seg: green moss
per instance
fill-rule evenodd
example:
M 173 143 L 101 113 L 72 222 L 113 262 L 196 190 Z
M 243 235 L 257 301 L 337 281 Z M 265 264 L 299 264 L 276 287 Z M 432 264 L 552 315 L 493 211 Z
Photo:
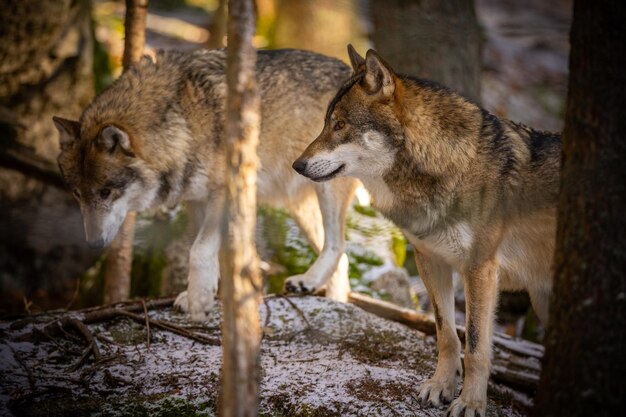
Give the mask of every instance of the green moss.
M 186 210 L 178 210 L 171 220 L 163 217 L 152 218 L 145 229 L 141 230 L 135 240 L 131 278 L 131 297 L 154 297 L 160 295 L 160 291 L 163 271 L 167 265 L 166 249 L 169 243 L 182 237 L 188 225 L 188 219 Z
M 401 353 L 404 349 L 398 346 L 405 338 L 396 332 L 388 331 L 383 331 L 369 327 L 362 333 L 357 335 L 356 338 L 346 340 L 341 343 L 340 347 L 345 350 L 355 359 L 363 363 L 376 363 L 387 360 L 403 360 L 405 355 Z
M 92 34 L 94 43 L 93 46 L 93 63 L 94 83 L 95 93 L 99 94 L 113 82 L 113 77 L 111 68 L 109 62 L 109 55 L 106 49 L 98 40 L 95 36 L 95 31 L 96 21 L 92 19 Z
M 308 404 L 291 403 L 294 394 L 280 393 L 271 396 L 267 399 L 270 409 L 264 411 L 259 414 L 260 417 L 333 417 L 342 415 L 337 411 L 324 406 L 319 406 L 315 407 Z
M 265 242 L 270 252 L 271 261 L 284 267 L 283 271 L 273 275 L 268 278 L 267 293 L 276 293 L 281 292 L 286 278 L 293 275 L 301 274 L 306 272 L 317 256 L 306 240 L 301 234 L 295 223 L 284 210 L 265 207 L 259 207 L 258 212 Z
M 377 211 L 373 208 L 370 206 L 364 206 L 357 204 L 356 203 L 353 207 L 355 211 L 363 215 L 370 217 L 377 217 Z
M 144 326 L 134 322 L 129 319 L 120 319 L 107 329 L 111 337 L 116 343 L 126 345 L 133 346 L 144 343 L 146 340 L 146 330 Z

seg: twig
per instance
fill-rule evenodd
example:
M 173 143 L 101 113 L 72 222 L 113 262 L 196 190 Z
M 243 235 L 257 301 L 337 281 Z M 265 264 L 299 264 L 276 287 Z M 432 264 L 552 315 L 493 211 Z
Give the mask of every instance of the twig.
M 93 352 L 96 361 L 100 361 L 102 358 L 98 345 L 91 332 L 85 324 L 81 321 L 73 317 L 62 317 L 60 320 L 61 325 L 64 327 L 72 327 L 79 331 L 85 339 Z
M 83 352 L 80 357 L 78 361 L 73 365 L 67 368 L 68 373 L 69 372 L 73 372 L 75 371 L 82 366 L 92 351 L 92 350 L 91 346 L 88 346 Z
M 283 295 L 285 296 L 281 296 L 281 298 L 286 300 L 297 312 L 303 320 L 307 326 L 308 330 L 312 327 L 310 323 L 302 310 L 291 300 L 290 301 L 290 296 Z
M 262 330 L 262 337 L 261 335 L 262 340 L 264 339 L 270 322 L 271 316 L 271 309 L 267 298 L 265 297 L 264 296 L 263 301 L 265 306 L 266 312 L 264 323 Z
M 105 310 L 94 311 L 85 315 L 83 322 L 87 324 L 95 323 L 112 319 L 118 317 L 127 317 L 139 323 L 144 324 L 146 323 L 146 318 L 124 309 L 114 308 L 110 308 Z M 209 345 L 217 346 L 221 345 L 219 339 L 210 338 L 200 334 L 191 332 L 182 327 L 178 326 L 174 324 L 148 318 L 148 322 L 154 327 L 171 332 L 202 343 Z
M 8 346 L 19 365 L 23 368 L 27 375 L 27 379 L 28 379 L 31 392 L 34 392 L 36 388 L 36 380 L 34 376 L 30 370 L 26 365 L 21 357 L 15 349 L 8 343 L 5 344 Z
M 147 336 L 146 343 L 147 351 L 150 352 L 150 341 L 151 337 L 150 326 L 150 322 L 147 309 L 146 304 L 144 299 L 141 300 L 144 312 L 146 329 L 147 331 Z

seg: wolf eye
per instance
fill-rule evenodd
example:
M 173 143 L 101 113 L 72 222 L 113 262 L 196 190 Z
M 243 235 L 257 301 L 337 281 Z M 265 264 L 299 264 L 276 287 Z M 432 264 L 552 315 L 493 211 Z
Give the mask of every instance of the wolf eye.
M 341 130 L 345 125 L 345 122 L 341 120 L 339 120 L 335 123 L 334 128 L 335 131 Z
M 76 188 L 72 190 L 74 197 L 80 200 L 81 196 L 80 192 Z
M 110 196 L 111 192 L 112 191 L 108 188 L 104 188 L 100 191 L 99 195 L 101 199 L 106 199 Z

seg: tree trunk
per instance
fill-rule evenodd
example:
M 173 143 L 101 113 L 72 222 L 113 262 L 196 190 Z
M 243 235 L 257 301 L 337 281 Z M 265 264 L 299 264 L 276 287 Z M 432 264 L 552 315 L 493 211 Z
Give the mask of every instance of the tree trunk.
M 262 286 L 255 246 L 257 148 L 260 126 L 260 100 L 257 92 L 255 72 L 256 51 L 252 44 L 255 28 L 254 3 L 250 0 L 231 0 L 229 5 L 227 64 L 227 82 L 228 88 L 226 126 L 227 150 L 227 184 L 222 231 L 223 241 L 220 253 L 221 291 L 223 314 L 222 328 L 223 336 L 223 367 L 221 409 L 221 416 L 253 416 L 257 414 L 258 402 L 259 360 L 261 332 L 260 327 L 259 307 L 262 294 Z
M 207 48 L 216 49 L 223 48 L 225 45 L 224 39 L 226 34 L 226 24 L 228 15 L 227 0 L 219 0 L 218 7 L 213 14 L 211 22 L 209 26 L 209 38 L 207 44 Z
M 81 213 L 78 206 L 63 184 L 56 165 L 56 158 L 59 151 L 56 130 L 52 121 L 54 115 L 76 118 L 93 97 L 94 91 L 93 69 L 93 40 L 89 0 L 71 1 L 5 0 L 0 10 L 0 125 L 0 297 L 3 301 L 0 307 L 0 314 L 23 309 L 23 297 L 31 299 L 41 308 L 59 307 L 67 304 L 76 285 L 76 281 L 97 258 L 98 253 L 89 250 L 84 242 Z
M 277 4 L 276 26 L 274 43 L 277 48 L 300 48 L 347 60 L 346 44 L 353 42 L 361 34 L 358 17 L 356 13 L 356 1 L 350 0 L 337 1 L 333 0 L 279 0 Z
M 130 282 L 133 254 L 133 245 L 136 213 L 129 212 L 116 237 L 111 244 L 107 256 L 105 268 L 105 284 L 104 303 L 113 303 L 128 300 L 130 293 Z M 145 31 L 148 0 L 126 0 L 125 33 L 125 40 L 123 60 L 124 71 L 128 70 L 133 64 L 141 60 L 145 43 Z
M 371 0 L 371 14 L 374 26 L 372 40 L 376 49 L 399 72 L 434 80 L 454 89 L 480 103 L 480 72 L 481 68 L 480 43 L 480 34 L 475 12 L 473 1 L 463 0 L 425 0 L 421 1 L 401 0 Z
M 535 411 L 536 416 L 615 416 L 624 413 L 626 363 L 624 359 L 626 326 L 626 184 L 623 165 L 626 158 L 626 120 L 623 115 L 626 104 L 626 40 L 621 32 L 626 18 L 626 4 L 622 2 L 591 2 L 575 1 L 571 36 L 570 76 L 563 144 L 563 157 L 561 173 L 561 191 L 559 200 L 554 292 L 550 309 L 551 317 L 545 342 L 546 352 Z

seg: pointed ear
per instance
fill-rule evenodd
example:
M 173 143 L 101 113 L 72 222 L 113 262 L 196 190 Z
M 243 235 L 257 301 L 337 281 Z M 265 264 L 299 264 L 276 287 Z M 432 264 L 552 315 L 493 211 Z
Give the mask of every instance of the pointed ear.
M 118 147 L 122 152 L 128 156 L 135 157 L 128 134 L 118 127 L 111 125 L 107 125 L 101 132 L 97 140 L 97 145 L 102 149 L 112 154 Z
M 59 141 L 61 150 L 65 149 L 66 147 L 75 142 L 78 137 L 79 137 L 80 125 L 78 121 L 74 121 L 54 116 L 53 121 L 56 127 L 59 132 Z
M 369 94 L 380 94 L 385 97 L 391 97 L 395 90 L 395 75 L 391 69 L 374 50 L 370 49 L 366 54 L 365 62 L 366 68 L 366 73 L 363 81 L 363 85 Z
M 352 45 L 353 44 L 348 44 L 347 49 L 353 71 L 356 73 L 363 64 L 365 64 L 365 59 L 361 56 L 358 53 Z

